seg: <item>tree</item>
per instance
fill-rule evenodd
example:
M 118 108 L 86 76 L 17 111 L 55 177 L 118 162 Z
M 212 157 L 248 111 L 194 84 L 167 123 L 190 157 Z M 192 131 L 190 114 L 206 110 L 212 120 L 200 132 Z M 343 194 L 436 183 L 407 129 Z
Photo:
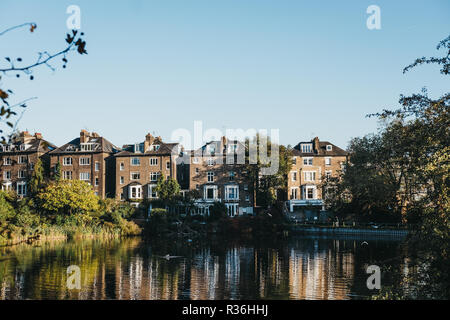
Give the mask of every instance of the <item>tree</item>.
M 277 191 L 287 192 L 287 184 L 288 174 L 292 166 L 292 158 L 291 151 L 285 147 L 271 142 L 270 137 L 263 137 L 258 134 L 251 141 L 247 138 L 246 145 L 246 156 L 243 176 L 249 185 L 249 189 L 253 194 L 253 201 L 254 205 L 266 208 L 270 207 L 277 201 Z M 272 163 L 268 160 L 277 148 L 279 156 L 276 158 L 278 171 L 263 176 L 262 171 L 266 168 L 271 167 Z M 260 150 L 267 150 L 267 158 L 261 155 Z M 256 150 L 251 148 L 256 145 Z
M 63 180 L 51 183 L 36 196 L 42 201 L 42 208 L 52 213 L 75 214 L 85 214 L 99 210 L 99 199 L 95 194 L 91 185 L 83 181 L 77 180 Z
M 44 184 L 44 168 L 41 159 L 38 159 L 34 167 L 33 173 L 29 183 L 31 193 L 34 195 L 37 194 Z
M 23 64 L 22 58 L 18 57 L 12 58 L 7 56 L 5 59 L 9 65 L 5 67 L 0 67 L 0 74 L 7 75 L 14 74 L 18 79 L 22 75 L 29 77 L 29 80 L 34 80 L 34 76 L 33 71 L 40 66 L 46 66 L 53 71 L 57 70 L 50 63 L 59 57 L 62 58 L 63 66 L 65 69 L 68 62 L 67 56 L 73 51 L 77 51 L 80 55 L 87 54 L 86 49 L 86 42 L 82 39 L 83 33 L 72 29 L 72 33 L 66 35 L 66 44 L 65 48 L 56 53 L 50 53 L 46 51 L 39 52 L 36 61 L 27 64 Z M 6 128 L 0 126 L 0 141 L 5 144 L 9 139 L 9 134 L 5 134 L 5 129 L 8 128 L 13 131 L 16 129 L 17 122 L 13 122 L 12 118 L 17 115 L 16 107 L 26 108 L 28 101 L 35 99 L 36 97 L 29 98 L 19 102 L 10 103 L 9 99 L 14 92 L 10 89 L 0 88 L 0 123 L 6 124 Z M 37 27 L 36 23 L 26 23 L 12 27 L 0 32 L 0 37 L 11 31 L 29 26 L 29 31 L 33 33 Z M 2 79 L 0 75 L 0 80 Z
M 158 179 L 157 185 L 155 190 L 156 190 L 159 199 L 163 202 L 164 206 L 168 206 L 174 202 L 179 194 L 181 189 L 177 181 L 174 179 L 170 177 L 167 180 L 164 175 L 162 173 Z
M 61 164 L 58 162 L 57 162 L 54 168 L 54 180 L 56 181 L 60 181 L 61 179 Z

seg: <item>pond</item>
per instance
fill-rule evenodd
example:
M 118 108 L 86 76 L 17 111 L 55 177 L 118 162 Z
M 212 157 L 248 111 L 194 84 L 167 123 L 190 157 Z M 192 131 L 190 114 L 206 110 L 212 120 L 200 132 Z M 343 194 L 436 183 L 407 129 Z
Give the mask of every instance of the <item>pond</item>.
M 382 275 L 382 285 L 390 285 L 393 278 L 402 276 L 408 272 L 404 258 L 399 258 L 402 248 L 400 240 L 390 239 L 369 239 L 295 237 L 285 240 L 259 241 L 248 239 L 212 239 L 195 242 L 167 240 L 145 240 L 138 238 L 107 240 L 85 240 L 41 243 L 0 248 L 0 299 L 156 299 L 161 300 L 192 299 L 365 299 L 378 292 L 367 288 L 366 281 L 369 276 L 366 272 L 367 265 L 378 264 L 396 277 Z M 67 288 L 68 266 L 79 266 L 80 276 L 80 288 Z M 166 258 L 167 253 L 176 257 Z

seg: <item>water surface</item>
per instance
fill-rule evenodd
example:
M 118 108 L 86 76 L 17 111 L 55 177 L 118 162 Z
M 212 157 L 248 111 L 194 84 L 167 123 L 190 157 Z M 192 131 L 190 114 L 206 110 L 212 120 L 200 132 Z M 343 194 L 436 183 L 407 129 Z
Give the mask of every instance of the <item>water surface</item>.
M 0 299 L 215 299 L 364 299 L 375 293 L 366 288 L 367 275 L 365 269 L 367 265 L 379 263 L 393 274 L 383 277 L 383 285 L 390 285 L 393 278 L 400 277 L 407 272 L 406 263 L 400 258 L 401 242 L 397 240 L 297 237 L 281 241 L 230 240 L 218 239 L 192 243 L 185 241 L 162 240 L 158 241 L 145 241 L 140 238 L 116 240 L 91 240 L 45 243 L 0 248 Z M 81 271 L 81 290 L 71 290 L 67 288 L 67 268 L 72 265 L 78 265 Z M 181 257 L 168 260 L 162 257 L 167 254 Z

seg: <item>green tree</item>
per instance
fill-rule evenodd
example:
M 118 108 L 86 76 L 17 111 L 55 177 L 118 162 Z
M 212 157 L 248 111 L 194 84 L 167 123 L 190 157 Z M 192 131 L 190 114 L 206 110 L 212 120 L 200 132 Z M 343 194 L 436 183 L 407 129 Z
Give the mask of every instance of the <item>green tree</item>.
M 39 192 L 39 191 L 44 185 L 45 180 L 44 175 L 44 168 L 41 159 L 38 159 L 34 167 L 33 173 L 29 183 L 31 194 L 34 195 Z
M 42 208 L 50 212 L 54 213 L 73 214 L 78 213 L 83 214 L 99 210 L 99 199 L 95 194 L 93 188 L 86 182 L 78 180 L 63 180 L 51 183 L 36 196 L 42 201 Z
M 58 182 L 59 181 L 61 180 L 61 164 L 58 162 L 57 162 L 54 168 L 54 177 L 53 175 L 54 180 Z
M 174 179 L 170 177 L 167 180 L 164 175 L 162 173 L 158 179 L 157 185 L 155 190 L 157 191 L 158 197 L 162 202 L 165 206 L 169 206 L 175 202 L 178 198 L 181 189 L 177 181 Z
M 273 206 L 277 200 L 278 191 L 287 192 L 288 174 L 292 166 L 292 158 L 291 151 L 284 146 L 273 143 L 269 137 L 264 137 L 258 134 L 251 140 L 247 138 L 246 145 L 246 150 L 245 165 L 243 176 L 249 185 L 249 189 L 253 194 L 253 202 L 255 206 L 266 208 Z M 262 175 L 263 170 L 273 166 L 278 168 L 276 171 L 269 174 Z M 274 160 L 278 163 L 274 164 L 270 161 L 272 153 L 278 150 L 278 157 Z M 267 152 L 263 152 L 268 156 L 261 156 L 260 149 Z

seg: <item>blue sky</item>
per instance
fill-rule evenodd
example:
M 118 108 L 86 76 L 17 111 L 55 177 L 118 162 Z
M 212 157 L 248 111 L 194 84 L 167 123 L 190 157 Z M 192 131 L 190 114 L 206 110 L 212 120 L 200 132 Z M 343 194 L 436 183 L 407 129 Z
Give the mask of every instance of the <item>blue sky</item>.
M 148 131 L 169 140 L 173 130 L 179 128 L 193 129 L 193 120 L 202 120 L 204 128 L 280 129 L 280 142 L 293 145 L 316 136 L 345 148 L 350 138 L 376 131 L 377 120 L 364 118 L 366 114 L 397 106 L 399 94 L 417 92 L 424 86 L 428 87 L 431 96 L 438 96 L 450 88 L 450 81 L 438 73 L 438 67 L 421 67 L 403 76 L 402 68 L 417 57 L 435 55 L 437 43 L 450 34 L 450 1 L 323 1 L 213 0 L 115 1 L 43 1 L 1 0 L 0 5 L 0 30 L 25 22 L 36 22 L 38 26 L 34 34 L 22 29 L 11 32 L 0 38 L 0 56 L 20 56 L 26 61 L 34 61 L 37 52 L 45 50 L 53 52 L 64 47 L 68 6 L 74 4 L 81 8 L 81 27 L 87 41 L 88 56 L 71 55 L 67 69 L 62 69 L 58 60 L 56 73 L 44 67 L 34 71 L 35 80 L 17 79 L 13 76 L 2 78 L 2 87 L 14 89 L 13 101 L 37 96 L 22 117 L 18 128 L 41 132 L 53 143 L 60 145 L 77 136 L 82 128 L 97 132 L 119 146 L 143 140 Z M 381 8 L 381 30 L 367 30 L 366 25 L 366 8 L 373 3 Z

